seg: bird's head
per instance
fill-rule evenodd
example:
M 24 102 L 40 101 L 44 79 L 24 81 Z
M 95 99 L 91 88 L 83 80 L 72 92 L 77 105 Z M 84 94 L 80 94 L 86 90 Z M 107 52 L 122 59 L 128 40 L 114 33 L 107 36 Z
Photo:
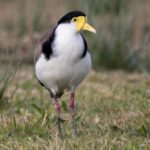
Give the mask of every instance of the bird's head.
M 79 11 L 72 11 L 70 12 L 65 15 L 58 21 L 58 25 L 61 24 L 65 23 L 69 23 L 71 25 L 75 25 L 76 27 L 77 32 L 79 32 L 83 30 L 86 30 L 91 32 L 96 33 L 96 30 L 91 26 L 87 23 L 87 17 L 83 12 Z

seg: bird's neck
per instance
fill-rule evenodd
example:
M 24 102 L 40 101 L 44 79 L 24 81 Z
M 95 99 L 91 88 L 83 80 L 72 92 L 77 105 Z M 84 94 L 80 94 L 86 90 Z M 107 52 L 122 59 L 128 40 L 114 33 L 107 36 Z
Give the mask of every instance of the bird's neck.
M 76 27 L 75 26 L 71 26 L 67 24 L 61 24 L 63 25 L 59 25 L 56 30 L 55 34 L 54 49 L 54 53 L 57 55 L 61 54 L 67 56 L 67 54 L 69 58 L 71 56 L 74 57 L 79 57 L 83 52 L 84 48 L 84 44 L 83 39 L 80 33 L 76 31 Z
M 57 26 L 56 32 L 56 36 L 64 35 L 63 36 L 65 35 L 66 36 L 76 36 L 74 35 L 79 34 L 77 31 L 75 24 L 71 24 L 66 23 L 62 24 L 61 24 Z

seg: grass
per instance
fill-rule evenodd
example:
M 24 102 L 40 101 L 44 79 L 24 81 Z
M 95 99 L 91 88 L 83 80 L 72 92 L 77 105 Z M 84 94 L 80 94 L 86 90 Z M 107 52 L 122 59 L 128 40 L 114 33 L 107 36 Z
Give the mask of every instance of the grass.
M 4 59 L 5 61 L 0 63 L 0 109 L 3 109 L 5 104 L 8 102 L 9 98 L 13 97 L 14 94 L 17 88 L 13 89 L 13 92 L 12 90 L 6 98 L 5 94 L 9 88 L 9 87 L 12 83 L 15 77 L 17 70 L 19 67 L 21 63 L 21 60 L 17 59 L 17 64 L 14 60 L 13 62 L 13 55 L 11 55 L 11 53 L 11 51 L 5 50 L 5 59 Z M 9 57 L 11 56 L 11 58 Z
M 75 9 L 79 9 L 83 11 L 87 14 L 90 23 L 96 28 L 97 34 L 88 38 L 88 42 L 90 46 L 89 48 L 92 49 L 93 59 L 95 69 L 105 68 L 110 70 L 111 69 L 124 69 L 130 71 L 138 70 L 139 71 L 149 71 L 149 62 L 147 58 L 149 56 L 146 49 L 149 49 L 149 45 L 146 41 L 150 33 L 147 29 L 147 32 L 143 33 L 143 37 L 138 42 L 136 36 L 135 36 L 138 32 L 136 25 L 137 20 L 139 12 L 143 12 L 141 5 L 144 5 L 143 1 L 137 0 L 111 0 L 113 1 L 107 0 L 77 0 L 73 2 L 68 1 L 71 8 Z
M 131 150 L 135 149 L 148 150 L 150 147 L 150 93 L 149 87 L 150 83 L 150 76 L 136 73 L 130 74 L 121 71 L 111 72 L 100 72 L 102 73 L 91 72 L 89 76 L 79 88 L 76 94 L 77 113 L 76 118 L 78 126 L 78 137 L 72 137 L 72 125 L 68 110 L 68 92 L 62 97 L 60 102 L 62 106 L 62 118 L 64 119 L 63 126 L 63 138 L 61 139 L 57 136 L 56 119 L 56 115 L 53 107 L 50 101 L 49 94 L 36 82 L 33 71 L 31 67 L 25 67 L 20 70 L 16 77 L 19 87 L 12 99 L 8 103 L 6 109 L 1 109 L 0 122 L 0 149 L 37 149 L 46 149 L 44 150 L 53 149 L 87 149 L 92 150 L 98 149 Z M 15 81 L 6 93 L 6 96 L 11 92 L 15 85 Z
M 78 126 L 78 137 L 72 137 L 72 129 L 71 118 L 69 114 L 68 103 L 69 93 L 65 93 L 60 102 L 61 103 L 63 123 L 63 137 L 61 140 L 57 135 L 56 118 L 56 114 L 47 91 L 42 88 L 37 82 L 34 75 L 33 68 L 25 66 L 19 70 L 16 76 L 14 70 L 17 65 L 13 63 L 9 65 L 8 60 L 14 59 L 13 55 L 23 57 L 22 50 L 25 56 L 26 62 L 32 62 L 33 58 L 33 50 L 38 37 L 44 31 L 54 24 L 62 15 L 72 8 L 67 1 L 58 0 L 54 1 L 45 0 L 41 1 L 27 0 L 13 0 L 0 0 L 1 11 L 0 16 L 1 21 L 0 26 L 0 57 L 0 113 L 0 149 L 4 150 L 11 149 L 26 150 L 43 149 L 47 150 L 52 149 L 80 149 L 93 150 L 97 149 L 128 150 L 150 150 L 150 91 L 149 87 L 150 83 L 150 75 L 135 73 L 130 74 L 122 71 L 103 71 L 99 73 L 93 71 L 79 88 L 76 94 L 76 102 L 77 110 L 76 118 Z M 91 34 L 88 42 L 94 56 L 95 66 L 109 68 L 122 68 L 130 70 L 134 70 L 134 68 L 138 68 L 143 71 L 148 70 L 149 66 L 149 57 L 148 53 L 149 45 L 149 35 L 145 42 L 145 35 L 149 34 L 149 24 L 141 20 L 150 13 L 146 12 L 148 4 L 142 1 L 140 6 L 135 0 L 129 8 L 126 4 L 126 0 L 100 0 L 88 1 L 82 0 L 71 3 L 77 11 L 80 8 L 87 13 L 91 24 L 96 27 L 97 31 L 96 40 Z M 134 48 L 137 42 L 139 45 L 139 49 Z M 134 34 L 139 35 L 140 31 L 143 33 L 137 38 Z M 135 14 L 135 10 L 139 10 L 139 14 Z M 144 3 L 145 5 L 144 9 L 141 8 Z M 6 54 L 9 49 L 10 53 Z M 139 29 L 136 24 L 141 27 Z

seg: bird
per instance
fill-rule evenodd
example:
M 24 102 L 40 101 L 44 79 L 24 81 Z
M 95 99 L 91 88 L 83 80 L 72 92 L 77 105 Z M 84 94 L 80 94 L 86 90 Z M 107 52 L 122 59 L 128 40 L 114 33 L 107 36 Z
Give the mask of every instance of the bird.
M 58 100 L 59 100 L 65 91 L 69 91 L 70 93 L 69 104 L 70 112 L 72 120 L 73 128 L 73 134 L 77 135 L 77 127 L 75 119 L 75 94 L 76 90 L 79 85 L 84 79 L 91 69 L 91 54 L 88 47 L 85 37 L 83 35 L 82 31 L 86 30 L 91 32 L 96 33 L 96 31 L 92 26 L 88 24 L 87 15 L 81 11 L 70 11 L 58 20 L 56 24 L 40 37 L 35 48 L 34 59 L 35 76 L 41 85 L 47 89 L 50 94 L 51 99 L 56 111 L 57 115 L 57 124 L 58 132 L 61 136 L 61 108 Z

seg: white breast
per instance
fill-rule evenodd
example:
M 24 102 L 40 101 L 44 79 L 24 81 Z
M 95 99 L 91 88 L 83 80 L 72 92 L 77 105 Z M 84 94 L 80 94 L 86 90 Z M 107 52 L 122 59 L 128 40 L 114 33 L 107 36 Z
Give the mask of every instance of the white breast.
M 70 89 L 75 90 L 75 89 L 80 83 L 84 78 L 89 71 L 91 67 L 91 58 L 89 53 L 83 58 L 81 58 L 83 52 L 84 46 L 83 40 L 80 34 L 76 32 L 76 29 L 74 25 L 71 26 L 67 24 L 65 24 L 57 27 L 56 31 L 55 40 L 52 46 L 53 46 L 54 57 L 52 57 L 48 60 L 46 60 L 43 54 L 40 57 L 35 66 L 35 70 L 37 78 L 49 89 L 54 93 L 56 93 L 65 89 Z

